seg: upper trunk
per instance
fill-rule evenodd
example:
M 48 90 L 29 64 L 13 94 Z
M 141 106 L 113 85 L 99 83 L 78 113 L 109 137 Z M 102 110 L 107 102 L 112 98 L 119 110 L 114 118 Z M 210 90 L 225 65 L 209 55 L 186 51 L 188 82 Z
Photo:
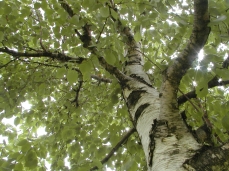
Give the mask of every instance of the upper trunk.
M 179 115 L 176 98 L 176 92 L 169 82 L 165 80 L 160 95 L 157 90 L 153 88 L 146 73 L 143 71 L 143 59 L 140 50 L 139 44 L 135 42 L 129 29 L 125 29 L 125 34 L 129 39 L 128 46 L 127 61 L 124 68 L 124 73 L 131 78 L 129 81 L 122 85 L 123 94 L 133 123 L 140 137 L 148 166 L 148 170 L 182 170 L 184 161 L 194 155 L 195 150 L 199 149 L 199 145 L 188 131 Z

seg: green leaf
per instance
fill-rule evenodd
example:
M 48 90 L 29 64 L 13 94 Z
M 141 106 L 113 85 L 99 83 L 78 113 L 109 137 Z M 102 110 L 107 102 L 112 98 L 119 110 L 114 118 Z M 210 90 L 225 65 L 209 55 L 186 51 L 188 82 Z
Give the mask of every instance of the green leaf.
M 24 139 L 22 140 L 20 140 L 17 144 L 18 146 L 22 146 L 26 144 L 31 144 L 27 141 L 29 140 Z
M 135 41 L 138 42 L 141 40 L 141 33 L 140 32 L 136 32 L 134 36 Z
M 220 16 L 216 19 L 213 20 L 207 25 L 211 26 L 221 22 L 227 19 L 227 16 L 223 15 Z
M 66 69 L 64 68 L 58 68 L 56 73 L 56 77 L 59 78 L 63 78 L 63 77 L 66 73 Z
M 37 9 L 41 8 L 41 3 L 36 2 L 34 5 L 34 8 Z
M 17 116 L 14 120 L 14 124 L 17 126 L 19 124 L 20 124 L 21 119 L 18 117 Z
M 38 163 L 37 156 L 35 152 L 36 151 L 31 150 L 26 154 L 25 159 L 25 167 L 27 167 L 31 169 L 36 168 Z
M 118 15 L 117 12 L 112 9 L 110 9 L 111 11 L 111 16 L 115 19 L 117 20 L 118 19 Z
M 228 131 L 229 131 L 229 114 L 227 113 L 222 119 L 222 124 L 224 128 Z
M 23 166 L 22 163 L 17 163 L 14 168 L 15 171 L 22 171 L 23 170 Z
M 67 79 L 70 84 L 77 83 L 78 75 L 76 71 L 72 70 L 68 70 L 67 77 Z
M 222 78 L 224 80 L 228 80 L 229 78 L 228 70 L 226 69 L 216 69 L 215 72 L 217 75 L 218 76 Z
M 83 75 L 83 79 L 86 80 L 90 80 L 91 72 L 93 69 L 93 67 L 91 61 L 87 60 L 83 61 L 80 65 L 79 68 Z
M 229 6 L 229 0 L 225 0 L 227 6 Z
M 0 40 L 1 42 L 4 38 L 4 34 L 1 30 L 0 32 Z
M 114 56 L 114 53 L 111 51 L 113 50 L 107 49 L 103 52 L 105 52 L 105 57 L 106 61 L 110 64 L 114 64 L 116 61 L 117 56 Z
M 95 160 L 97 159 L 93 160 L 93 166 L 97 166 L 99 170 L 100 169 L 103 167 L 103 166 L 100 160 Z
M 109 12 L 109 8 L 107 7 L 104 7 L 100 8 L 100 15 L 105 18 L 108 17 L 109 17 L 110 13 Z
M 196 92 L 197 96 L 201 98 L 201 97 L 205 97 L 208 93 L 208 87 L 206 83 L 205 85 L 196 87 Z
M 79 22 L 79 16 L 78 15 L 74 15 L 70 20 L 69 22 L 73 24 L 73 25 L 77 25 Z

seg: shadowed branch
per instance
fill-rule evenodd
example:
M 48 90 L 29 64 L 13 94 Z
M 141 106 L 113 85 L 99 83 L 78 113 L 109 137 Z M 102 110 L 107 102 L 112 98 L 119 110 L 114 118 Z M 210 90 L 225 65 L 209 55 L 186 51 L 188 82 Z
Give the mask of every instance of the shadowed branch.
M 13 57 L 17 57 L 17 58 L 21 57 L 25 57 L 29 58 L 34 57 L 46 57 L 50 58 L 55 59 L 62 62 L 69 62 L 80 63 L 78 64 L 82 63 L 82 61 L 86 58 L 80 57 L 76 57 L 78 58 L 68 56 L 62 53 L 56 52 L 41 51 L 35 52 L 18 52 L 14 50 L 9 49 L 5 47 L 6 48 L 0 48 L 0 52 L 6 53 L 13 56 Z

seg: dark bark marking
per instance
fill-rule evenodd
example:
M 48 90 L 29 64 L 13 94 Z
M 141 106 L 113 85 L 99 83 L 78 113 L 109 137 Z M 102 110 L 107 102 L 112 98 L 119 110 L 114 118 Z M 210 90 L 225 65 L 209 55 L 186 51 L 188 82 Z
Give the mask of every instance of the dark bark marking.
M 132 91 L 128 97 L 127 100 L 127 105 L 130 106 L 135 106 L 142 95 L 143 94 L 147 91 L 143 90 L 134 90 L 136 91 Z
M 145 81 L 144 78 L 141 77 L 135 74 L 131 74 L 130 77 L 133 78 L 142 83 L 145 84 L 150 87 L 154 87 L 153 86 Z
M 155 141 L 154 139 L 157 125 L 157 121 L 158 120 L 154 119 L 154 124 L 152 124 L 152 127 L 149 133 L 150 142 L 149 144 L 149 148 L 148 146 L 149 150 L 148 162 L 148 164 L 150 168 L 152 166 L 153 154 L 155 147 Z
M 141 115 L 144 110 L 151 104 L 148 103 L 146 103 L 138 107 L 137 111 L 135 113 L 134 120 L 136 124 L 138 120 L 138 119 Z

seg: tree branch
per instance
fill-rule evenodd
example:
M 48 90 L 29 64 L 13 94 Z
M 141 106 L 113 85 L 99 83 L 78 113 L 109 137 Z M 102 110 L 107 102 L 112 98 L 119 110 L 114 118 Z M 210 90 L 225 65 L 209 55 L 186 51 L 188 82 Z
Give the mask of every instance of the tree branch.
M 115 146 L 109 153 L 106 157 L 101 160 L 102 165 L 103 164 L 107 162 L 114 154 L 126 141 L 136 130 L 135 128 L 131 128 L 123 137 Z M 90 171 L 96 170 L 99 168 L 96 166 L 92 168 L 91 167 Z
M 83 85 L 83 76 L 81 72 L 77 72 L 79 73 L 79 78 L 78 85 L 76 89 L 72 89 L 76 92 L 75 99 L 71 102 L 74 103 L 75 103 L 76 108 L 79 107 L 79 97 L 80 91 Z
M 188 99 L 195 98 L 197 97 L 196 91 L 194 90 L 192 91 L 187 93 L 179 97 L 178 98 L 178 104 L 180 105 L 186 102 Z M 213 79 L 208 82 L 208 88 L 212 88 L 217 86 L 221 86 L 229 84 L 229 80 L 221 81 L 219 82 L 217 77 L 214 77 Z
M 193 29 L 191 35 L 189 39 L 189 42 L 183 52 L 179 54 L 179 55 L 174 61 L 173 65 L 170 66 L 167 70 L 166 75 L 167 79 L 171 82 L 174 87 L 178 87 L 181 79 L 187 71 L 191 66 L 193 61 L 197 58 L 199 51 L 202 49 L 206 42 L 208 38 L 208 36 L 210 32 L 210 27 L 208 27 L 208 23 L 210 22 L 210 18 L 208 10 L 208 0 L 194 0 L 194 18 Z
M 108 83 L 112 83 L 112 80 L 107 78 L 102 77 L 95 75 L 91 75 L 91 79 L 92 78 L 100 82 Z
M 222 146 L 218 147 L 213 147 L 203 146 L 192 158 L 185 161 L 184 166 L 184 167 L 188 168 L 192 170 L 200 171 L 207 170 L 212 170 L 213 166 L 221 165 L 222 167 L 224 164 L 224 169 L 220 168 L 223 170 L 228 170 L 228 165 L 225 163 L 228 163 L 229 149 L 229 143 L 227 143 Z M 217 168 L 216 169 L 217 171 Z
M 77 31 L 79 30 L 75 30 L 77 35 L 78 35 L 83 44 L 83 47 L 87 49 L 98 58 L 100 65 L 107 71 L 112 75 L 114 75 L 120 82 L 124 83 L 131 78 L 127 76 L 121 72 L 118 68 L 111 65 L 107 63 L 107 62 L 102 56 L 98 50 L 96 46 L 91 47 L 90 45 L 91 43 L 91 38 L 90 40 L 91 34 L 90 25 L 86 23 L 84 27 L 83 26 L 84 35 L 82 35 Z M 64 0 L 59 0 L 59 1 L 61 5 L 69 15 L 71 17 L 72 17 L 74 13 L 70 6 L 65 2 L 62 1 Z
M 46 57 L 50 58 L 55 59 L 62 62 L 71 62 L 78 63 L 78 64 L 82 63 L 83 60 L 85 60 L 85 58 L 81 57 L 76 58 L 68 56 L 62 53 L 57 52 L 55 53 L 50 52 L 46 51 L 42 51 L 42 52 L 40 51 L 35 53 L 33 52 L 19 52 L 9 49 L 5 47 L 6 48 L 0 48 L 0 52 L 6 53 L 13 56 L 14 57 L 30 57 L 28 58 L 33 57 Z
M 74 13 L 71 7 L 65 2 L 63 1 L 65 0 L 59 0 L 60 3 L 63 9 L 68 13 L 70 17 L 73 17 L 74 15 Z
M 178 98 L 178 104 L 180 105 L 184 103 L 188 100 L 192 98 L 196 98 L 197 97 L 196 90 L 194 90 L 186 94 L 184 94 Z M 229 80 L 221 81 L 219 83 L 219 80 L 217 76 L 213 77 L 208 83 L 208 88 L 212 88 L 217 86 L 221 86 L 229 84 Z M 222 65 L 222 68 L 226 68 L 227 70 L 229 63 L 229 54 L 228 56 L 224 61 Z M 201 91 L 204 89 L 199 90 Z
M 14 60 L 11 60 L 5 64 L 0 66 L 0 70 L 1 69 L 8 66 L 8 65 L 16 60 L 17 59 L 12 59 Z

